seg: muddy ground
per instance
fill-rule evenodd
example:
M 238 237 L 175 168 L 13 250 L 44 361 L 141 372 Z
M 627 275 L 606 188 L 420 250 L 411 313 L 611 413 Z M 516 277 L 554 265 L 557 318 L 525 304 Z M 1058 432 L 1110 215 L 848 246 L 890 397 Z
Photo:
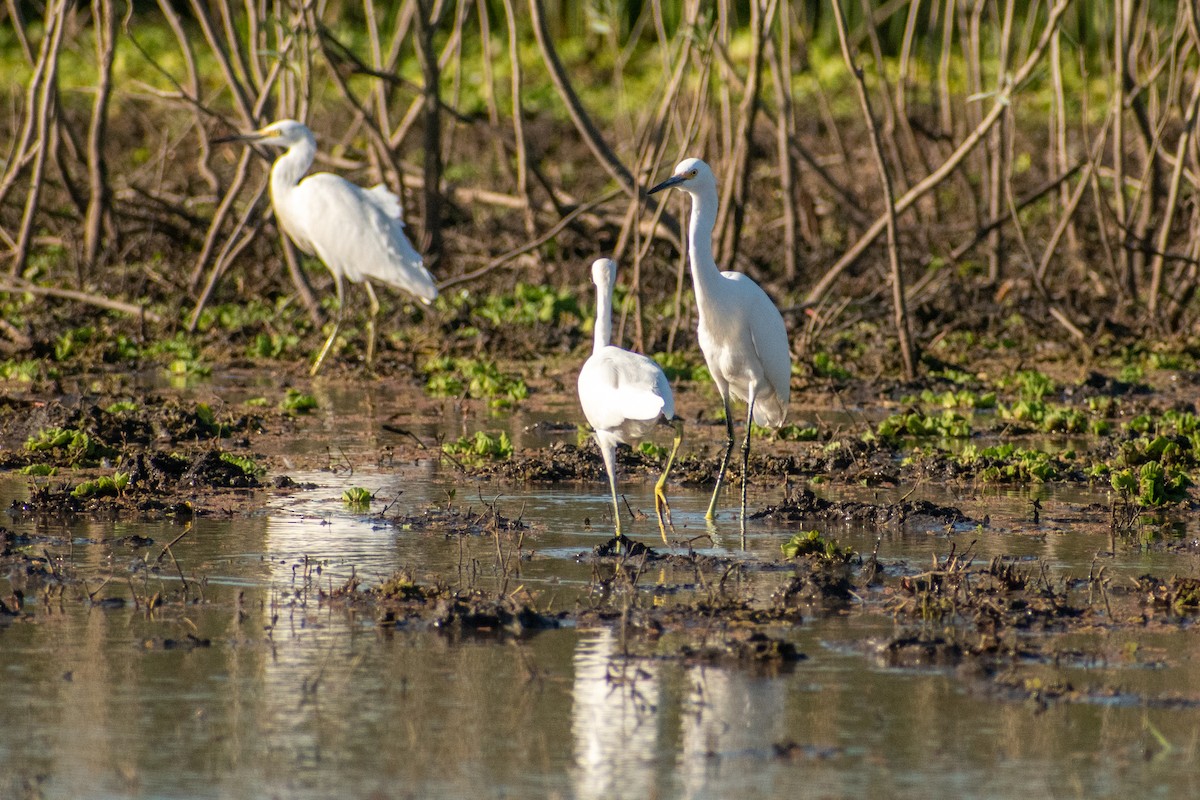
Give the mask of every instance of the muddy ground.
M 1036 666 L 1123 658 L 1119 653 L 1081 651 L 1071 641 L 1081 633 L 1189 629 L 1200 610 L 1200 586 L 1187 556 L 1200 550 L 1197 540 L 1177 533 L 1198 505 L 1190 480 L 1200 452 L 1195 413 L 1196 373 L 1187 368 L 1136 370 L 1062 353 L 1030 371 L 1032 351 L 1001 353 L 986 347 L 957 356 L 960 368 L 932 360 L 916 384 L 874 376 L 822 375 L 803 361 L 794 380 L 791 427 L 754 436 L 749 480 L 775 499 L 750 508 L 752 524 L 766 520 L 797 536 L 771 560 L 703 555 L 704 536 L 678 533 L 670 550 L 655 540 L 608 542 L 579 557 L 593 563 L 592 585 L 568 608 L 548 609 L 541 594 L 517 587 L 522 565 L 539 556 L 536 534 L 508 509 L 453 500 L 433 508 L 377 511 L 378 521 L 409 532 L 498 543 L 500 584 L 462 587 L 441 576 L 400 574 L 376 585 L 351 584 L 319 592 L 318 602 L 374 617 L 381 627 L 442 629 L 450 636 L 529 636 L 546 627 L 600 623 L 621 627 L 631 655 L 780 670 L 806 657 L 787 641 L 787 628 L 812 615 L 878 614 L 895 620 L 894 635 L 858 643 L 881 664 L 953 669 L 978 692 L 1040 703 L 1116 697 L 1121 687 L 1087 686 L 1029 678 Z M 218 368 L 219 383 L 203 377 L 175 390 L 151 365 L 153 390 L 118 367 L 96 368 L 83 359 L 41 361 L 31 380 L 6 381 L 0 411 L 0 468 L 28 474 L 29 498 L 9 509 L 14 518 L 88 517 L 129 520 L 251 514 L 275 493 L 304 493 L 289 470 L 332 468 L 333 453 L 297 453 L 294 442 L 316 435 L 321 409 L 307 410 L 306 361 L 248 366 L 234 357 Z M 550 410 L 562 437 L 547 447 L 486 456 L 445 455 L 442 437 L 414 434 L 419 422 L 453 415 L 467 430 L 503 427 L 488 396 L 431 397 L 420 354 L 400 352 L 393 339 L 375 372 L 358 363 L 349 344 L 318 385 L 330 387 L 367 380 L 411 401 L 409 411 L 385 425 L 385 458 L 412 462 L 436 458 L 460 475 L 464 497 L 482 496 L 485 487 L 549 482 L 603 486 L 603 467 L 571 401 L 576 367 L 584 358 L 586 337 L 563 333 L 558 344 L 570 353 L 537 361 L 498 359 L 500 373 L 525 382 L 522 410 Z M 1180 569 L 1125 581 L 1106 576 L 1103 552 L 1076 574 L 1049 574 L 1041 562 L 1001 557 L 983 559 L 931 538 L 928 558 L 917 564 L 886 557 L 886 539 L 909 526 L 1019 537 L 1032 532 L 1020 526 L 997 530 L 981 504 L 967 510 L 922 499 L 923 487 L 1042 483 L 1090 486 L 1105 502 L 1057 505 L 1056 513 L 1109 533 L 1110 550 L 1155 549 L 1180 555 Z M 12 587 L 0 606 L 0 619 L 36 621 L 23 598 L 52 591 L 60 601 L 96 602 L 44 555 L 52 541 L 35 541 L 0 529 L 0 561 Z M 724 429 L 709 382 L 687 377 L 675 381 L 688 436 L 671 484 L 711 487 Z M 803 532 L 830 519 L 876 528 L 884 554 L 850 552 L 831 539 Z M 654 480 L 664 452 L 623 449 L 620 464 L 622 481 Z M 835 500 L 841 489 L 909 488 L 900 501 Z M 105 546 L 156 554 L 163 570 L 167 543 L 131 539 Z M 1196 705 L 1198 697 L 1152 698 L 1166 705 Z M 776 575 L 769 593 L 749 575 Z M 187 602 L 186 581 L 180 598 L 158 597 L 156 603 Z M 1043 513 L 1036 502 L 1028 509 L 1031 524 Z M 264 386 L 262 369 L 282 377 Z M 1117 488 L 1123 470 L 1134 483 Z

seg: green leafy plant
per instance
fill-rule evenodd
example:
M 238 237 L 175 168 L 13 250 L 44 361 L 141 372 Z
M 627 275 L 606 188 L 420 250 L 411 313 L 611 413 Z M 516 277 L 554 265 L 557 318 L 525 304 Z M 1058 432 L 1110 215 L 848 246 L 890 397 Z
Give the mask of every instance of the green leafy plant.
M 797 533 L 789 540 L 780 545 L 784 558 L 791 559 L 801 556 L 810 556 L 827 561 L 848 562 L 855 554 L 851 548 L 844 548 L 840 546 L 834 540 L 823 538 L 817 530 Z
M 84 432 L 73 429 L 53 427 L 39 430 L 25 441 L 25 449 L 31 452 L 61 452 L 62 456 L 72 465 L 114 455 L 115 451 L 103 445 Z
M 256 478 L 265 475 L 266 469 L 249 457 L 241 456 L 226 452 L 222 452 L 220 455 L 221 460 L 237 467 L 242 470 L 244 474 Z
M 31 476 L 52 476 L 57 474 L 57 467 L 48 464 L 39 463 L 26 465 L 19 470 L 20 474 Z
M 463 396 L 487 400 L 492 408 L 510 408 L 528 396 L 528 388 L 521 378 L 501 371 L 495 362 L 481 359 L 438 357 L 428 362 L 423 369 L 427 376 L 426 391 L 433 396 Z
M 312 395 L 304 393 L 294 388 L 289 388 L 280 403 L 279 408 L 286 413 L 297 415 L 307 414 L 318 406 L 316 399 Z
M 492 436 L 483 431 L 478 431 L 472 436 L 464 436 L 452 442 L 443 443 L 442 448 L 445 453 L 477 462 L 485 460 L 499 460 L 511 458 L 513 452 L 513 447 L 511 441 L 506 432 L 501 432 L 496 436 Z
M 369 506 L 374 497 L 373 493 L 365 488 L 356 486 L 345 489 L 342 494 L 342 500 L 347 505 L 359 509 L 365 509 Z
M 115 472 L 113 476 L 103 476 L 90 481 L 86 481 L 76 486 L 71 493 L 73 497 L 82 499 L 115 496 L 119 496 L 127 486 L 129 481 L 128 473 Z
M 812 356 L 812 367 L 814 375 L 818 377 L 840 380 L 851 378 L 851 373 L 840 365 L 831 354 L 825 351 L 819 351 Z
M 950 409 L 945 409 L 939 416 L 928 415 L 919 410 L 892 415 L 880 422 L 876 429 L 876 433 L 881 439 L 892 440 L 905 436 L 913 436 L 920 437 L 933 436 L 949 438 L 968 438 L 971 434 L 971 424 L 965 417 Z
M 582 314 L 576 297 L 568 291 L 544 285 L 533 285 L 518 283 L 511 294 L 488 295 L 475 310 L 475 314 L 498 327 L 544 325 L 557 324 L 567 318 L 582 319 Z
M 1186 497 L 1186 488 L 1191 485 L 1190 477 L 1181 469 L 1175 466 L 1165 467 L 1161 462 L 1151 461 L 1136 469 L 1130 468 L 1113 472 L 1110 479 L 1112 487 L 1132 499 L 1139 505 L 1146 507 L 1155 507 L 1182 500 Z
M 685 353 L 681 351 L 669 352 L 657 352 L 653 355 L 653 359 L 661 368 L 669 381 L 681 380 L 700 381 L 707 381 L 711 376 L 703 361 L 691 358 Z
M 820 430 L 814 426 L 801 426 L 792 424 L 788 424 L 781 427 L 778 432 L 779 438 L 788 441 L 800 441 L 804 442 L 817 441 L 820 437 Z

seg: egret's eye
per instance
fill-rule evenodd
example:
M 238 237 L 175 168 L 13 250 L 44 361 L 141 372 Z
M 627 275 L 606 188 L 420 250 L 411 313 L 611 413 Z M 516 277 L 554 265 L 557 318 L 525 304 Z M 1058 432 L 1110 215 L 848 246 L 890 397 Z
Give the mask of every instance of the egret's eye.
M 690 178 L 694 178 L 697 174 L 697 170 L 695 169 L 691 169 L 686 177 Z

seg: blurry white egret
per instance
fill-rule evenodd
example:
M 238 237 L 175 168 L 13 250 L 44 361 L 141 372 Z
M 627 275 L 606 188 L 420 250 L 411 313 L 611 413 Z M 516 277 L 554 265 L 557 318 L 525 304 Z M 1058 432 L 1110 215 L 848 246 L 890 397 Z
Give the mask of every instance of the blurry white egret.
M 660 530 L 664 543 L 670 510 L 664 492 L 665 484 L 682 437 L 681 423 L 675 419 L 673 394 L 663 370 L 650 358 L 609 344 L 611 336 L 612 295 L 616 276 L 616 263 L 602 257 L 593 263 L 592 274 L 597 290 L 597 304 L 592 355 L 585 362 L 578 379 L 579 398 L 586 418 L 592 427 L 603 458 L 610 486 L 616 535 L 621 537 L 620 514 L 616 493 L 615 454 L 617 444 L 646 437 L 660 421 L 671 423 L 675 430 L 674 443 L 663 472 L 655 486 L 655 501 Z
M 373 362 L 375 339 L 375 319 L 380 307 L 369 279 L 374 279 L 412 294 L 428 305 L 437 297 L 437 289 L 420 256 L 405 235 L 399 200 L 383 183 L 366 190 L 330 172 L 305 176 L 316 155 L 316 142 L 311 129 L 296 120 L 286 119 L 272 123 L 256 131 L 216 140 L 220 142 L 242 141 L 287 148 L 272 166 L 270 187 L 272 202 L 278 222 L 301 251 L 318 257 L 334 275 L 338 307 L 334 328 L 309 372 L 316 376 L 338 333 L 343 315 L 343 277 L 353 283 L 363 282 L 370 300 L 367 363 Z
M 698 342 L 722 399 L 727 429 L 727 443 L 706 517 L 713 520 L 717 501 L 734 443 L 730 394 L 748 404 L 746 432 L 742 448 L 741 512 L 743 525 L 746 517 L 746 494 L 751 422 L 777 429 L 785 421 L 790 394 L 791 361 L 788 335 L 781 315 L 765 292 L 749 276 L 733 271 L 719 272 L 712 253 L 712 234 L 719 204 L 715 177 L 706 162 L 692 157 L 678 163 L 671 177 L 649 190 L 650 195 L 673 186 L 692 195 L 689 235 L 690 264 L 698 310 Z

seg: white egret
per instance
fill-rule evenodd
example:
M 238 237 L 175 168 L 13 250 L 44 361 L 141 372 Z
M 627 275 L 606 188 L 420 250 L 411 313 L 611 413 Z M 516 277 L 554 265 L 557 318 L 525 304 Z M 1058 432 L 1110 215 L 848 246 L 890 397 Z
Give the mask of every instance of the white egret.
M 620 511 L 617 499 L 615 452 L 618 443 L 627 443 L 645 437 L 661 422 L 671 423 L 675 430 L 674 443 L 663 472 L 655 486 L 655 503 L 661 535 L 665 543 L 670 510 L 665 497 L 664 487 L 682 437 L 681 422 L 675 418 L 673 393 L 662 369 L 649 357 L 610 345 L 612 298 L 616 275 L 616 263 L 602 257 L 593 263 L 592 273 L 597 292 L 597 304 L 592 355 L 585 362 L 578 379 L 579 398 L 586 418 L 594 430 L 594 435 L 602 454 L 610 486 L 616 535 L 621 536 Z
M 780 428 L 786 417 L 790 395 L 791 360 L 789 342 L 782 316 L 765 292 L 749 276 L 733 271 L 719 272 L 712 253 L 712 235 L 719 203 L 715 177 L 706 162 L 692 157 L 678 163 L 672 176 L 649 190 L 650 195 L 673 186 L 688 193 L 692 199 L 689 233 L 690 265 L 698 311 L 698 341 L 723 403 L 727 432 L 727 443 L 706 517 L 713 520 L 717 501 L 734 443 L 730 395 L 747 403 L 747 420 L 742 452 L 741 514 L 743 526 L 746 518 L 746 488 L 752 421 L 769 428 Z
M 285 118 L 252 132 L 216 140 L 220 142 L 241 141 L 286 148 L 272 166 L 270 180 L 271 201 L 280 226 L 303 252 L 318 257 L 334 276 L 338 307 L 334 328 L 309 372 L 315 377 L 338 334 L 343 314 L 343 279 L 364 284 L 370 301 L 367 364 L 373 361 L 375 341 L 375 320 L 380 306 L 370 282 L 371 278 L 409 293 L 428 305 L 437 297 L 437 288 L 423 261 L 405 235 L 399 200 L 383 183 L 366 190 L 335 174 L 317 173 L 304 177 L 316 156 L 316 142 L 312 131 L 301 122 Z

